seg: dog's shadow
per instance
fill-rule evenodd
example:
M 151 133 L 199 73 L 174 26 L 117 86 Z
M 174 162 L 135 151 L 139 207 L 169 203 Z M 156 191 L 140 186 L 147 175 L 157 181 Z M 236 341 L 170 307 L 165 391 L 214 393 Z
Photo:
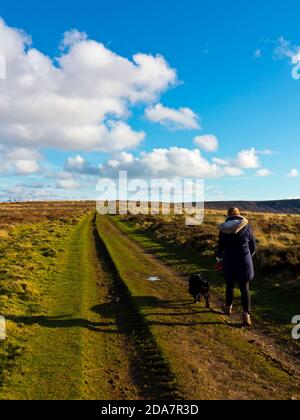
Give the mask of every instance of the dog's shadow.
M 220 315 L 224 315 L 224 313 L 212 307 L 210 308 L 205 308 L 205 304 L 195 304 L 190 300 L 179 301 L 169 300 L 164 300 L 151 296 L 147 296 L 137 297 L 139 296 L 131 298 L 131 304 L 138 310 L 142 312 L 149 325 L 156 325 L 174 327 L 179 326 L 183 326 L 218 325 L 234 328 L 235 326 L 226 322 L 217 317 Z M 100 314 L 107 309 L 104 305 L 98 305 L 90 309 Z M 216 320 L 212 315 L 210 320 L 209 314 L 216 315 Z

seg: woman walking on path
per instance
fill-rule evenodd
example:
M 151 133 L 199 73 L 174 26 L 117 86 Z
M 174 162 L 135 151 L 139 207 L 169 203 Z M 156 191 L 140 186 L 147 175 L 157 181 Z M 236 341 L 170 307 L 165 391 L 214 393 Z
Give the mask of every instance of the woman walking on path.
M 222 264 L 227 286 L 226 295 L 226 305 L 222 308 L 226 315 L 231 315 L 232 311 L 235 284 L 238 283 L 241 293 L 243 311 L 243 324 L 246 326 L 252 326 L 250 313 L 251 309 L 250 284 L 254 277 L 253 257 L 256 251 L 256 243 L 252 228 L 249 224 L 247 219 L 241 216 L 239 209 L 235 208 L 231 208 L 228 212 L 228 217 L 225 222 L 220 227 L 220 231 L 217 258 L 218 263 Z

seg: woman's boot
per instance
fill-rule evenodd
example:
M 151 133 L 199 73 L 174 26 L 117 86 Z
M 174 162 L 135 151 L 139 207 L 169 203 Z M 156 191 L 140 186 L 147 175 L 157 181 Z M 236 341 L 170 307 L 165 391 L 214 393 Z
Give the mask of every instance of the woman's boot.
M 253 326 L 252 325 L 251 317 L 249 313 L 244 312 L 243 315 L 243 326 L 249 327 Z

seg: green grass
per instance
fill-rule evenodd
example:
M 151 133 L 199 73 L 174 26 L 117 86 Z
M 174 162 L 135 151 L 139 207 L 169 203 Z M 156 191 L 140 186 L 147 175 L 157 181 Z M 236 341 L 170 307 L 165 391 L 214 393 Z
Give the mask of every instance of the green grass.
M 40 223 L 34 224 L 26 224 L 8 228 L 2 231 L 0 243 L 0 313 L 9 317 L 22 316 L 30 316 L 43 311 L 43 304 L 47 297 L 43 295 L 44 290 L 48 290 L 59 270 L 59 261 L 64 252 L 64 248 L 68 242 L 73 226 L 68 223 L 54 222 Z M 27 340 L 31 337 L 33 330 L 23 323 L 17 323 L 11 322 L 8 317 L 7 328 L 8 339 L 4 342 L 0 342 L 0 391 L 5 380 L 18 364 L 18 360 L 25 350 Z
M 116 398 L 137 398 L 136 388 L 129 380 L 129 362 L 126 357 L 123 339 L 119 334 L 114 312 L 107 304 L 108 291 L 105 277 L 97 258 L 94 246 L 92 230 L 92 215 L 83 218 L 78 225 L 70 229 L 64 227 L 64 233 L 54 228 L 41 247 L 35 241 L 35 252 L 42 253 L 43 257 L 51 260 L 43 278 L 39 273 L 35 273 L 35 280 L 30 280 L 39 292 L 39 309 L 27 310 L 25 304 L 13 305 L 8 302 L 3 313 L 9 321 L 8 341 L 0 345 L 7 349 L 7 360 L 2 359 L 2 382 L 0 390 L 1 399 L 25 399 L 29 400 L 46 399 L 52 400 L 89 399 L 110 399 L 112 395 Z M 49 249 L 62 249 L 58 259 L 58 254 L 49 256 Z M 55 248 L 51 238 L 60 236 L 59 245 Z M 13 363 L 7 362 L 13 353 L 14 357 Z M 114 391 L 114 382 L 118 384 L 118 389 Z M 22 232 L 28 228 L 20 228 Z M 31 233 L 37 232 L 35 227 Z M 32 303 L 37 300 L 32 297 Z M 42 259 L 43 267 L 46 262 Z
M 11 307 L 9 312 L 5 313 L 6 317 L 14 326 L 23 325 L 30 335 L 25 346 L 23 357 L 18 361 L 19 369 L 13 370 L 7 379 L 1 393 L 4 398 L 32 399 L 78 398 L 82 385 L 81 364 L 82 342 L 82 335 L 77 327 L 80 325 L 80 320 L 73 319 L 73 315 L 80 312 L 82 285 L 78 271 L 78 265 L 74 263 L 78 257 L 78 250 L 84 237 L 81 224 L 72 234 L 64 244 L 69 250 L 68 254 L 63 254 L 61 260 L 56 262 L 56 272 L 49 275 L 47 285 L 43 284 L 40 275 L 36 280 L 37 287 L 41 290 L 42 298 L 40 305 L 41 311 L 26 312 L 14 314 Z M 40 246 L 40 253 L 45 256 L 45 250 L 49 251 L 49 241 L 46 246 Z M 58 264 L 64 267 L 64 272 L 60 273 Z M 8 333 L 9 338 L 13 333 L 9 328 Z M 37 243 L 35 243 L 35 252 L 37 252 Z M 34 232 L 38 231 L 35 225 Z M 72 245 L 68 245 L 70 240 Z

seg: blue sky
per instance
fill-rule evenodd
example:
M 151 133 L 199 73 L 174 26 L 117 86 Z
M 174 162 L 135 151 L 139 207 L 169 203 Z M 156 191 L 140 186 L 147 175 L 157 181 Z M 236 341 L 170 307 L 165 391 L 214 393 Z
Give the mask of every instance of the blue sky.
M 140 176 L 193 176 L 206 178 L 207 200 L 237 199 L 260 200 L 293 198 L 300 197 L 299 175 L 300 133 L 299 105 L 300 101 L 300 81 L 292 77 L 292 68 L 297 64 L 300 41 L 299 15 L 300 5 L 298 1 L 238 1 L 166 0 L 159 2 L 144 0 L 124 0 L 72 2 L 54 0 L 48 5 L 32 0 L 24 2 L 11 0 L 1 2 L 0 13 L 6 33 L 13 28 L 21 29 L 32 38 L 32 44 L 24 46 L 23 59 L 13 56 L 14 72 L 8 57 L 7 80 L 0 80 L 0 101 L 11 103 L 10 112 L 16 119 L 0 113 L 0 141 L 3 162 L 0 166 L 0 199 L 19 198 L 94 198 L 98 164 L 102 164 L 102 176 L 113 175 L 113 169 L 127 169 Z M 159 53 L 164 59 L 164 64 L 156 62 L 151 64 L 144 57 L 143 66 L 143 87 L 132 88 L 132 82 L 124 79 L 121 70 L 115 62 L 110 72 L 120 72 L 121 90 L 134 89 L 125 95 L 114 92 L 104 98 L 117 99 L 125 108 L 120 116 L 114 115 L 113 121 L 122 121 L 133 130 L 128 140 L 123 132 L 115 149 L 103 145 L 113 142 L 112 137 L 98 138 L 103 146 L 85 146 L 91 140 L 82 128 L 90 124 L 89 117 L 76 125 L 83 139 L 72 147 L 61 131 L 63 115 L 49 118 L 47 100 L 49 93 L 33 69 L 26 70 L 32 79 L 26 91 L 26 98 L 39 99 L 45 108 L 40 123 L 30 112 L 26 100 L 19 99 L 24 92 L 21 83 L 18 92 L 11 94 L 10 77 L 15 72 L 24 81 L 23 66 L 30 48 L 34 48 L 45 57 L 49 56 L 53 69 L 62 65 L 55 61 L 55 57 L 69 56 L 79 43 L 83 48 L 90 39 L 103 44 L 107 50 L 129 60 L 138 53 L 154 57 Z M 50 92 L 90 102 L 97 99 L 81 89 L 77 91 L 82 67 L 78 61 L 82 55 L 73 53 L 75 75 L 69 70 L 63 74 L 70 89 L 66 93 L 62 84 Z M 65 45 L 64 52 L 59 48 L 65 32 L 75 29 L 81 34 Z M 90 61 L 86 75 L 92 85 L 101 82 Z M 167 69 L 176 72 L 176 79 L 170 74 L 164 85 L 160 83 Z M 208 150 L 212 136 L 217 138 L 219 147 Z M 2 39 L 0 30 L 0 55 L 8 54 Z M 143 90 L 143 99 L 131 100 L 139 89 Z M 20 127 L 30 131 L 32 138 L 20 134 Z M 107 127 L 109 114 L 108 110 L 101 122 Z M 158 72 L 157 80 L 152 81 L 151 71 Z M 188 120 L 183 108 L 193 113 Z M 58 137 L 55 141 L 49 137 L 49 132 Z M 194 139 L 206 135 L 199 144 Z M 34 66 L 46 66 L 34 60 Z M 162 158 L 164 162 L 164 168 L 159 170 Z M 222 159 L 223 163 L 216 163 L 215 159 Z M 136 133 L 144 133 L 141 139 Z

